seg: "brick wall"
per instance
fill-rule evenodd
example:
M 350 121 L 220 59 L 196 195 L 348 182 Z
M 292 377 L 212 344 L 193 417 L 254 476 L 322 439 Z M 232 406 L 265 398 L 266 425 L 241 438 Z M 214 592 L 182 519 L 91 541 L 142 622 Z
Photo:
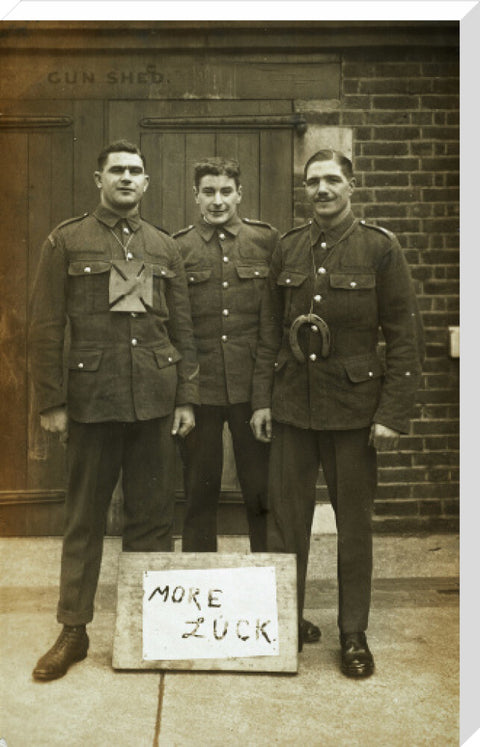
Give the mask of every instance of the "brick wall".
M 410 433 L 401 439 L 399 451 L 379 454 L 379 482 L 375 523 L 377 531 L 420 530 L 441 531 L 458 530 L 459 478 L 459 360 L 450 357 L 448 326 L 459 324 L 459 75 L 457 50 L 367 50 L 343 52 L 341 98 L 325 110 L 305 112 L 309 123 L 323 126 L 353 128 L 353 158 L 357 181 L 353 202 L 357 216 L 384 226 L 397 234 L 411 267 L 425 326 L 427 356 Z M 296 221 L 305 220 L 305 206 L 299 198 L 296 203 Z M 320 497 L 326 497 L 321 486 Z

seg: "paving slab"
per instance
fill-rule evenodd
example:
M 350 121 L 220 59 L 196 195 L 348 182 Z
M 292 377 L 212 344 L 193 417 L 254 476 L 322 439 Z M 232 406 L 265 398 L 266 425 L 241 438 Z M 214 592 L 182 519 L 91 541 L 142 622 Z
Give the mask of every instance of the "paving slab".
M 313 537 L 307 592 L 307 616 L 322 627 L 322 642 L 304 647 L 297 675 L 114 671 L 111 666 L 116 597 L 117 562 L 121 547 L 119 538 L 106 538 L 94 621 L 88 628 L 91 644 L 88 659 L 72 667 L 65 678 L 49 683 L 34 683 L 30 674 L 37 659 L 52 644 L 61 627 L 55 622 L 61 543 L 59 538 L 9 538 L 0 540 L 0 568 L 3 580 L 0 590 L 0 734 L 10 747 L 111 747 L 155 747 L 292 745 L 409 747 L 458 744 L 458 535 L 375 537 L 373 597 L 369 641 L 376 660 L 376 672 L 370 679 L 359 681 L 347 679 L 338 671 L 339 652 L 336 622 L 336 537 L 330 534 Z M 221 552 L 244 552 L 248 541 L 244 538 L 220 538 Z

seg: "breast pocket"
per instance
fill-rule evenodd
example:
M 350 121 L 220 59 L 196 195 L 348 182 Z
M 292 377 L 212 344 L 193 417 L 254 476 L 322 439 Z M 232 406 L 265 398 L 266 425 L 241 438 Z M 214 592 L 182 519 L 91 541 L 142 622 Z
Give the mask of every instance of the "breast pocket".
M 68 311 L 71 315 L 103 312 L 109 310 L 109 274 L 111 263 L 107 261 L 91 260 L 72 260 L 68 267 L 68 297 L 67 301 Z
M 285 291 L 284 300 L 284 316 L 287 321 L 291 321 L 299 315 L 308 311 L 307 283 L 305 283 L 309 273 L 290 270 L 287 268 L 281 272 L 277 279 L 277 285 L 281 287 Z
M 363 324 L 377 324 L 376 278 L 374 273 L 350 271 L 348 272 L 330 273 L 330 287 L 335 292 L 332 296 L 333 306 L 333 312 L 337 321 L 359 321 Z
M 176 277 L 176 273 L 167 266 L 162 264 L 158 264 L 154 263 L 149 265 L 152 269 L 153 283 L 153 311 L 164 317 L 168 317 L 168 307 L 166 299 L 166 293 L 167 283 Z
M 189 292 L 192 317 L 198 316 L 205 314 L 205 310 L 211 306 L 212 300 L 208 282 L 212 274 L 212 268 L 190 269 L 186 267 L 186 275 Z
M 265 281 L 268 275 L 268 265 L 265 263 L 254 262 L 248 263 L 236 264 L 236 270 L 239 281 L 239 298 L 240 310 L 248 310 L 257 313 L 259 310 L 262 293 Z

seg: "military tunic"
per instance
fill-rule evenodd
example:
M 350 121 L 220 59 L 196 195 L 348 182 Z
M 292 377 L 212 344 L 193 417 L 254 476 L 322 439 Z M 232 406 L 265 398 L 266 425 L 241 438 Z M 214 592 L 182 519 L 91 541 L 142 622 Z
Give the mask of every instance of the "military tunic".
M 267 223 L 240 218 L 236 214 L 228 223 L 215 227 L 201 218 L 193 225 L 177 233 L 175 237 L 185 264 L 200 371 L 200 407 L 196 409 L 196 429 L 180 444 L 185 466 L 185 486 L 187 501 L 183 535 L 183 549 L 190 551 L 215 551 L 217 547 L 216 515 L 221 486 L 223 444 L 222 435 L 224 422 L 228 422 L 232 438 L 238 477 L 246 506 L 251 549 L 255 551 L 266 550 L 265 525 L 268 448 L 254 439 L 249 424 L 251 413 L 250 400 L 258 332 L 260 302 L 272 253 L 278 240 L 278 232 Z
M 363 632 L 368 626 L 372 565 L 372 536 L 371 517 L 376 486 L 376 454 L 369 442 L 370 425 L 375 422 L 406 433 L 420 376 L 423 353 L 422 327 L 408 267 L 397 239 L 389 231 L 357 221 L 351 212 L 336 226 L 324 231 L 315 221 L 284 234 L 273 257 L 262 305 L 260 333 L 252 397 L 253 409 L 272 407 L 273 431 L 269 469 L 269 498 L 268 551 L 297 554 L 298 614 L 302 620 L 311 529 L 315 504 L 315 486 L 321 465 L 336 518 L 338 537 L 339 628 L 344 632 Z M 384 334 L 384 356 L 379 351 L 380 330 Z
M 108 509 L 118 477 L 122 474 L 124 508 L 123 551 L 169 551 L 171 546 L 175 492 L 175 443 L 171 435 L 174 406 L 198 402 L 198 371 L 183 264 L 173 239 L 141 219 L 137 213 L 124 219 L 100 204 L 92 214 L 64 222 L 53 231 L 43 246 L 32 303 L 31 348 L 33 373 L 39 412 L 44 413 L 52 408 L 66 406 L 69 419 L 67 450 L 67 484 L 59 601 L 56 619 L 67 625 L 85 624 L 92 620 Z M 66 358 L 67 374 L 64 378 L 64 346 L 67 335 Z

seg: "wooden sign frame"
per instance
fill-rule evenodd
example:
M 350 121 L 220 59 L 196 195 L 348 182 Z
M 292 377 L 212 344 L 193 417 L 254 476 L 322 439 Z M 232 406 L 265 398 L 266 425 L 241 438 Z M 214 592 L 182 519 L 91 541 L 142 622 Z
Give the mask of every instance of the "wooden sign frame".
M 255 553 L 243 554 L 196 553 L 121 553 L 119 559 L 117 610 L 113 649 L 113 669 L 153 670 L 230 671 L 294 673 L 298 672 L 298 637 L 296 591 L 296 558 L 291 554 Z M 279 644 L 277 655 L 218 658 L 205 658 L 162 660 L 144 660 L 143 655 L 143 579 L 145 572 L 176 570 L 270 567 L 275 568 Z

